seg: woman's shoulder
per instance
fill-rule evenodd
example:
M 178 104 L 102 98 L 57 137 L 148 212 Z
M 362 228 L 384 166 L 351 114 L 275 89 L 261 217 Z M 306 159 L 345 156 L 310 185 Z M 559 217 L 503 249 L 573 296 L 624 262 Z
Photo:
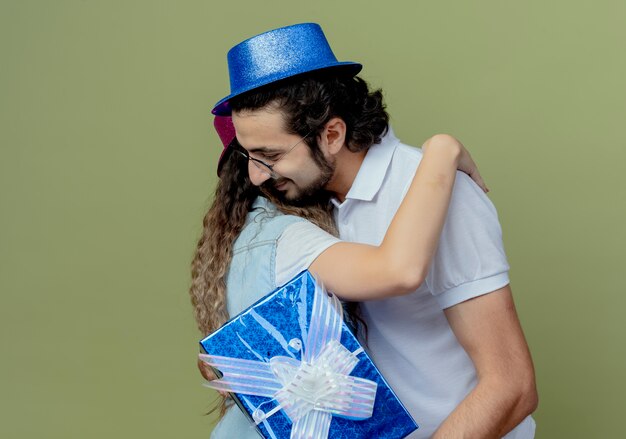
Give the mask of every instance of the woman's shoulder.
M 303 221 L 305 220 L 298 216 L 285 214 L 280 211 L 277 206 L 265 197 L 259 196 L 254 202 L 248 216 L 247 223 L 260 223 L 290 224 L 294 222 Z
M 273 203 L 264 197 L 258 197 L 253 204 L 252 208 L 249 213 L 246 223 L 237 240 L 239 245 L 244 245 L 264 241 L 273 241 L 278 239 L 287 227 L 296 223 L 306 221 L 302 218 L 294 215 L 286 215 L 279 211 Z

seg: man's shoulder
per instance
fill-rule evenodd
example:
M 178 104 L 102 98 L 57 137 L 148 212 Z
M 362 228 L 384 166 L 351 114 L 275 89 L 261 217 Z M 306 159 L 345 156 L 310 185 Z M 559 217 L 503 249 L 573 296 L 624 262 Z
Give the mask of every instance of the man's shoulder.
M 397 189 L 402 186 L 403 190 L 403 197 L 410 184 L 423 156 L 422 149 L 400 142 L 396 147 L 391 162 L 385 185 L 393 186 Z M 451 204 L 453 204 L 465 201 L 471 203 L 478 202 L 486 205 L 489 209 L 493 209 L 493 206 L 486 195 L 474 181 L 466 174 L 460 171 L 457 171 Z
M 423 152 L 420 148 L 400 142 L 397 145 L 391 158 L 390 169 L 392 173 L 399 173 L 403 174 L 406 173 L 412 177 L 420 163 L 423 156 Z
M 394 158 L 405 159 L 412 161 L 417 161 L 418 164 L 423 155 L 422 149 L 418 147 L 410 145 L 400 141 L 397 146 L 394 154 Z

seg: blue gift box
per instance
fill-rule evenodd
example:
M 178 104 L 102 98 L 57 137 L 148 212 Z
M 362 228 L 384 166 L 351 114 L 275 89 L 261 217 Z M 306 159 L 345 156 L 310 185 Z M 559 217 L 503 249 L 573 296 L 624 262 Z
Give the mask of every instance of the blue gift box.
M 265 438 L 290 438 L 293 429 L 312 437 L 328 438 L 402 438 L 419 428 L 343 321 L 341 306 L 336 298 L 327 294 L 308 271 L 304 271 L 288 283 L 269 294 L 235 317 L 199 343 L 207 354 L 203 359 L 215 368 L 220 379 L 211 383 L 214 388 L 231 391 L 236 402 Z

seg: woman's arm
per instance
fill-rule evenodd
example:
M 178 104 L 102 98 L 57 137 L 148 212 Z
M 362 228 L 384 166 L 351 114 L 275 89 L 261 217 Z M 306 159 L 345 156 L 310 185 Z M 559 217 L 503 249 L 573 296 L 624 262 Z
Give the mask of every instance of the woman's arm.
M 454 184 L 457 169 L 469 174 L 484 191 L 488 191 L 469 153 L 459 141 L 448 135 L 435 135 L 423 145 L 423 157 L 403 202 L 396 213 L 380 246 L 340 242 L 323 251 L 310 266 L 309 270 L 319 276 L 327 288 L 343 299 L 355 301 L 378 299 L 409 293 L 418 288 L 425 279 L 431 261 L 434 255 L 445 220 Z

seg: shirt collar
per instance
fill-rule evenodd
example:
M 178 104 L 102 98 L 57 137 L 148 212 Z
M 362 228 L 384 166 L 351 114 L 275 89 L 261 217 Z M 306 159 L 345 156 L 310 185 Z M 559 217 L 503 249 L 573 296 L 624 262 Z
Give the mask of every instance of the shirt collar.
M 273 210 L 275 207 L 273 203 L 272 203 L 266 198 L 262 196 L 257 196 L 257 197 L 253 202 L 252 206 L 252 210 L 260 208 L 260 209 Z
M 388 131 L 382 139 L 380 143 L 372 145 L 369 149 L 360 167 L 356 177 L 349 191 L 346 196 L 346 200 L 351 199 L 355 199 L 365 201 L 371 201 L 375 196 L 381 187 L 388 168 L 395 150 L 400 141 L 395 135 L 391 127 L 392 126 L 388 126 Z M 338 199 L 332 198 L 333 204 L 338 207 L 342 204 Z

